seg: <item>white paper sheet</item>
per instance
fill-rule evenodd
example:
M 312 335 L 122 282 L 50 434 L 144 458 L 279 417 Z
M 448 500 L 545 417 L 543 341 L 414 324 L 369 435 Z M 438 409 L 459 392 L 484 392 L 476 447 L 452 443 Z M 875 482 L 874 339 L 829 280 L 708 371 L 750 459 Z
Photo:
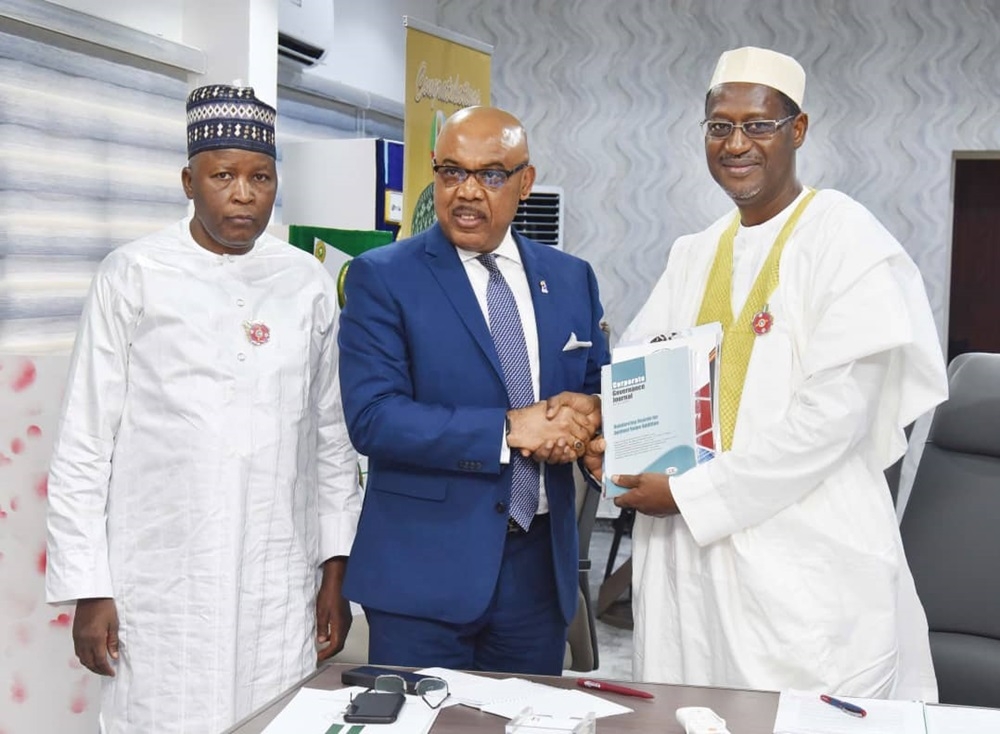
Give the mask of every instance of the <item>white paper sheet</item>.
M 977 708 L 940 705 L 929 705 L 925 707 L 926 734 L 997 734 L 1000 730 L 1000 709 Z
M 512 719 L 529 706 L 534 714 L 562 719 L 569 718 L 581 719 L 588 713 L 593 713 L 596 719 L 631 712 L 630 708 L 581 691 L 545 687 L 546 691 L 529 693 L 520 697 L 482 707 L 482 711 Z
M 417 671 L 421 674 L 438 676 L 447 681 L 452 696 L 462 703 L 505 718 L 512 718 L 529 706 L 535 714 L 564 718 L 581 718 L 590 711 L 598 718 L 631 712 L 632 709 L 581 691 L 564 689 L 537 683 L 514 677 L 502 679 L 497 679 L 440 668 L 429 668 Z
M 867 714 L 864 718 L 852 716 L 837 708 L 820 700 L 819 694 L 790 690 L 781 692 L 773 734 L 925 734 L 923 704 L 915 701 L 882 700 L 859 698 L 837 697 L 863 708 Z
M 448 683 L 451 701 L 477 708 L 505 697 L 504 688 L 504 679 L 497 679 L 443 668 L 433 667 L 415 671 L 420 674 L 442 678 Z

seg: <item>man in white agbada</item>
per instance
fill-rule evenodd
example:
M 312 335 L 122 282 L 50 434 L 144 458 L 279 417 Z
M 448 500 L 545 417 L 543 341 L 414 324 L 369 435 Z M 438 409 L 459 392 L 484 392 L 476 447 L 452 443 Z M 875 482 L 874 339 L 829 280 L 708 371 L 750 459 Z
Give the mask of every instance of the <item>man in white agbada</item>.
M 47 601 L 76 601 L 73 637 L 80 662 L 103 678 L 101 725 L 104 733 L 218 733 L 315 669 L 317 662 L 341 649 L 350 624 L 350 609 L 339 591 L 360 508 L 355 455 L 347 436 L 340 402 L 336 338 L 338 311 L 334 282 L 314 257 L 264 233 L 276 195 L 274 109 L 256 99 L 252 89 L 217 85 L 194 90 L 188 99 L 188 165 L 182 172 L 183 189 L 194 204 L 194 216 L 114 251 L 101 264 L 88 297 L 75 346 L 62 421 L 49 476 Z
M 862 205 L 838 191 L 805 189 L 796 178 L 795 155 L 805 138 L 809 119 L 800 109 L 806 74 L 794 59 L 768 50 L 744 48 L 722 54 L 706 100 L 705 143 L 709 171 L 738 207 L 702 232 L 676 240 L 665 272 L 621 341 L 632 344 L 700 323 L 723 322 L 721 374 L 723 454 L 681 476 L 646 474 L 614 480 L 633 489 L 615 502 L 638 510 L 633 539 L 634 567 L 635 677 L 640 680 L 764 689 L 798 688 L 845 695 L 937 699 L 924 613 L 903 553 L 894 510 L 883 472 L 905 451 L 904 427 L 945 399 L 947 387 L 942 354 L 920 273 L 899 244 Z

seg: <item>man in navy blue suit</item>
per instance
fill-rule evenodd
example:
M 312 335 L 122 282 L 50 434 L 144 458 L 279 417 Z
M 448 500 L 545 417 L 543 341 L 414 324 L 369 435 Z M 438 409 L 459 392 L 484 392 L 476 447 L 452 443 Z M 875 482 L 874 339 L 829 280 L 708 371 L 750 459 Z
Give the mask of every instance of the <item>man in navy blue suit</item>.
M 370 460 L 365 501 L 344 584 L 344 594 L 363 605 L 370 626 L 370 663 L 543 674 L 561 673 L 568 624 L 576 612 L 578 551 L 572 461 L 579 458 L 600 424 L 600 368 L 609 358 L 599 323 L 602 315 L 594 273 L 586 262 L 523 237 L 510 228 L 519 201 L 528 198 L 535 177 L 525 131 L 517 118 L 497 108 L 471 107 L 455 113 L 442 128 L 435 149 L 434 198 L 438 224 L 417 236 L 366 253 L 352 262 L 345 283 L 346 301 L 340 328 L 340 374 L 346 419 L 353 444 Z

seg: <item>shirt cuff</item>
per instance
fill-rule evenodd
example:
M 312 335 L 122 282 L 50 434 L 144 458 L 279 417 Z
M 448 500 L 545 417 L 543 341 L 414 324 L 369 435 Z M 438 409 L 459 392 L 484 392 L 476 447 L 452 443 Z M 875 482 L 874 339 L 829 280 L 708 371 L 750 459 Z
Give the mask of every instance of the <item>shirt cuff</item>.
M 355 513 L 347 512 L 339 512 L 320 517 L 320 564 L 334 557 L 341 556 L 349 556 L 355 537 L 358 517 Z
M 736 521 L 718 489 L 720 469 L 716 464 L 718 458 L 670 479 L 672 495 L 683 519 L 697 544 L 702 547 L 728 536 L 737 529 Z
M 47 555 L 45 581 L 46 599 L 47 603 L 57 603 L 94 598 L 113 598 L 114 596 L 106 549 L 92 551 L 85 549 L 63 552 L 51 549 Z
M 501 441 L 500 462 L 501 466 L 509 464 L 511 459 L 511 449 L 507 443 L 506 422 L 505 423 L 501 433 Z

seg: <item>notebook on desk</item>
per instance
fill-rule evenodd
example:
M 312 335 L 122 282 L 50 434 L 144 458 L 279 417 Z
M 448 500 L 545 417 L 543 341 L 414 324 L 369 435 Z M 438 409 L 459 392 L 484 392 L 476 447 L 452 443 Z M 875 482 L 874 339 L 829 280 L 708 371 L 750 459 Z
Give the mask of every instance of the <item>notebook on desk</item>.
M 819 694 L 791 690 L 781 692 L 773 734 L 997 734 L 1000 730 L 1000 709 L 991 709 L 928 704 L 918 701 L 908 701 L 839 697 L 839 701 L 846 702 L 864 711 L 864 716 L 853 715 L 842 708 L 824 701 Z

